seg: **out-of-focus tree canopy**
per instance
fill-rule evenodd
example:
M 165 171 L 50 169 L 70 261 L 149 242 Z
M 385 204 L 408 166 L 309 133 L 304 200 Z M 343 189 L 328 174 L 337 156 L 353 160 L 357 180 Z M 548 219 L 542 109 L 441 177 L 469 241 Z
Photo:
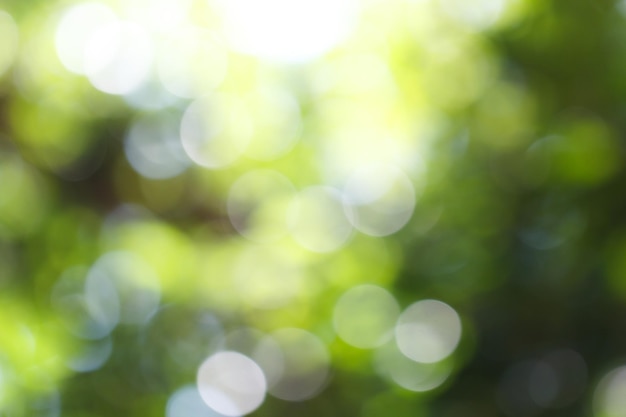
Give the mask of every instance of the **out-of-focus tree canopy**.
M 626 416 L 626 141 L 626 1 L 606 0 L 133 0 L 69 1 L 4 0 L 0 5 L 0 417 L 157 417 L 283 416 L 440 417 Z

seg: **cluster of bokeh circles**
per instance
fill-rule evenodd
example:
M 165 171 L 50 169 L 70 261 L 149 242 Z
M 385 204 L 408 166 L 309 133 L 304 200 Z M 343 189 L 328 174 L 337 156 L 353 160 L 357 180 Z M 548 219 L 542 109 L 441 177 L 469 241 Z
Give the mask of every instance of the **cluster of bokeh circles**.
M 240 79 L 232 80 L 242 64 L 231 57 L 234 50 L 280 59 L 297 61 L 319 55 L 344 38 L 357 13 L 355 1 L 347 1 L 289 6 L 289 2 L 269 2 L 260 6 L 264 13 L 281 15 L 279 22 L 299 30 L 293 37 L 264 39 L 277 24 L 257 15 L 251 22 L 245 21 L 255 2 L 219 2 L 214 5 L 223 19 L 221 32 L 209 26 L 194 25 L 184 20 L 192 2 L 148 2 L 135 19 L 131 9 L 126 11 L 131 19 L 122 19 L 103 3 L 80 3 L 64 11 L 56 31 L 55 44 L 58 57 L 67 70 L 84 75 L 97 90 L 121 96 L 140 111 L 128 130 L 124 143 L 125 156 L 132 168 L 145 179 L 161 180 L 176 177 L 193 165 L 213 170 L 233 166 L 244 157 L 256 161 L 274 161 L 288 154 L 301 139 L 310 141 L 303 125 L 316 116 L 306 115 L 295 90 L 281 80 L 258 74 L 249 74 L 251 85 L 242 87 Z M 242 236 L 264 243 L 274 241 L 288 231 L 300 245 L 317 252 L 334 251 L 346 244 L 355 229 L 375 237 L 395 233 L 409 221 L 415 204 L 416 191 L 407 171 L 420 171 L 418 155 L 415 151 L 405 163 L 398 161 L 401 149 L 394 149 L 394 138 L 374 137 L 353 120 L 325 134 L 346 136 L 324 145 L 316 159 L 325 181 L 305 187 L 295 187 L 291 178 L 271 169 L 253 170 L 248 168 L 232 185 L 228 197 L 228 214 Z M 374 76 L 349 89 L 379 88 L 381 93 L 389 95 L 393 87 L 387 64 L 372 53 L 347 57 L 353 68 L 378 68 Z M 339 70 L 332 68 L 317 71 L 319 90 L 327 89 L 325 76 L 334 76 Z M 333 97 L 322 112 L 333 111 L 333 106 L 349 107 L 357 103 Z M 286 33 L 286 28 L 277 27 L 278 33 Z M 326 94 L 322 91 L 311 91 L 307 94 Z
M 347 343 L 361 349 L 377 349 L 375 356 L 375 368 L 380 375 L 411 391 L 422 392 L 436 388 L 444 382 L 451 372 L 450 364 L 443 361 L 453 353 L 459 343 L 462 332 L 461 321 L 456 311 L 445 303 L 435 300 L 423 300 L 413 303 L 400 314 L 400 308 L 394 297 L 384 288 L 369 284 L 352 287 L 339 299 L 334 309 L 333 322 L 338 336 Z
M 165 417 L 239 417 L 260 409 L 268 396 L 287 402 L 301 402 L 319 395 L 331 382 L 334 371 L 368 367 L 388 385 L 421 394 L 443 387 L 462 367 L 460 348 L 472 327 L 456 296 L 444 301 L 427 294 L 400 300 L 391 290 L 404 260 L 395 237 L 423 233 L 437 221 L 438 214 L 416 220 L 415 211 L 432 175 L 428 161 L 439 134 L 452 124 L 453 114 L 481 96 L 486 107 L 477 109 L 477 128 L 494 147 L 514 147 L 524 140 L 534 106 L 522 90 L 499 79 L 499 64 L 478 32 L 512 21 L 525 10 L 523 0 L 105 0 L 58 4 L 46 20 L 25 21 L 24 26 L 41 28 L 24 41 L 12 15 L 0 9 L 0 77 L 9 77 L 20 96 L 10 104 L 8 119 L 24 157 L 0 151 L 0 176 L 7 185 L 0 195 L 0 239 L 20 239 L 32 236 L 45 224 L 46 243 L 57 250 L 59 234 L 67 239 L 68 252 L 42 261 L 42 272 L 34 278 L 68 337 L 54 336 L 27 315 L 8 328 L 0 348 L 0 408 L 11 401 L 13 385 L 44 393 L 47 409 L 60 411 L 57 386 L 69 373 L 96 373 L 116 358 L 116 336 L 132 334 L 138 350 L 138 372 L 147 386 L 165 366 L 178 384 L 167 395 Z M 540 358 L 515 365 L 501 379 L 499 401 L 507 414 L 562 407 L 580 396 L 587 384 L 587 367 L 579 352 L 555 349 Z M 38 169 L 68 181 L 81 181 L 105 169 L 108 147 L 86 133 L 101 129 L 106 140 L 120 140 L 120 157 L 112 162 L 114 206 L 104 214 L 79 206 L 47 223 L 45 213 L 56 210 L 59 195 Z M 597 417 L 622 417 L 626 408 L 626 369 L 617 366 L 598 382 L 593 403 Z M 608 162 L 589 174 L 603 179 L 613 172 L 610 134 L 589 147 Z M 559 149 L 559 138 L 547 137 L 528 149 L 529 160 L 541 159 L 543 147 Z M 539 247 L 557 243 L 528 232 L 521 239 Z M 0 306 L 0 318 L 19 314 L 19 306 Z M 504 129 L 512 142 L 495 143 Z M 124 119 L 123 130 L 110 126 Z
M 377 36 L 358 20 L 383 8 L 378 2 L 339 1 L 335 2 L 237 1 L 211 2 L 203 17 L 197 20 L 199 5 L 191 1 L 133 2 L 118 5 L 94 2 L 72 4 L 60 12 L 54 31 L 54 49 L 65 70 L 86 78 L 94 89 L 122 98 L 136 112 L 124 136 L 123 151 L 128 164 L 141 178 L 157 182 L 175 179 L 193 170 L 209 170 L 208 183 L 224 183 L 225 216 L 242 239 L 212 242 L 205 260 L 197 258 L 193 245 L 184 235 L 176 235 L 177 265 L 193 258 L 202 275 L 181 283 L 180 270 L 165 277 L 176 266 L 163 267 L 157 242 L 176 233 L 136 206 L 120 207 L 106 219 L 102 235 L 108 250 L 90 268 L 78 267 L 67 270 L 54 286 L 51 301 L 72 333 L 86 341 L 78 355 L 68 357 L 68 367 L 77 372 L 92 372 L 105 364 L 113 349 L 110 335 L 119 324 L 151 328 L 163 313 L 160 300 L 183 286 L 209 291 L 216 307 L 279 311 L 295 304 L 312 304 L 321 293 L 317 266 L 348 254 L 351 247 L 365 246 L 351 255 L 378 252 L 355 270 L 374 274 L 364 286 L 344 271 L 324 271 L 322 275 L 334 275 L 333 293 L 346 290 L 333 308 L 333 331 L 350 346 L 376 350 L 371 366 L 386 380 L 413 391 L 428 391 L 441 385 L 454 369 L 449 359 L 461 337 L 460 318 L 453 308 L 440 301 L 423 300 L 408 307 L 401 315 L 397 300 L 383 287 L 393 280 L 394 250 L 378 239 L 398 232 L 409 222 L 425 180 L 424 156 L 427 140 L 412 137 L 411 115 L 399 113 L 401 103 L 385 50 L 387 41 L 370 39 Z M 306 329 L 307 320 L 284 321 L 283 326 L 266 325 L 229 330 L 212 314 L 205 340 L 183 354 L 198 367 L 196 388 L 186 384 L 172 394 L 167 404 L 167 416 L 245 415 L 261 406 L 267 394 L 286 401 L 303 401 L 316 395 L 330 382 L 332 337 L 322 338 Z M 344 44 L 346 49 L 327 61 L 319 58 Z M 337 267 L 355 267 L 352 260 L 335 263 Z M 139 236 L 151 233 L 150 241 Z

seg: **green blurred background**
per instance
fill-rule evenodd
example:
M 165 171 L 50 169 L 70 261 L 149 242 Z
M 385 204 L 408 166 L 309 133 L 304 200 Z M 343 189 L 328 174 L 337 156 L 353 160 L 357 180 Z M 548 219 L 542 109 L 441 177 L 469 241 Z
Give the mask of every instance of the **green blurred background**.
M 86 1 L 3 0 L 0 4 L 0 417 L 136 417 L 305 416 L 424 417 L 626 416 L 626 2 L 609 0 L 124 0 Z

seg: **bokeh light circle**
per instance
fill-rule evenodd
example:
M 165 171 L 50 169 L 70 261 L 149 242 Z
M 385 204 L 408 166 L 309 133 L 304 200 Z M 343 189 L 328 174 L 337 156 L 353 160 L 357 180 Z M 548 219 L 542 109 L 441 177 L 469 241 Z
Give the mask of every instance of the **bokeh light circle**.
M 302 401 L 316 396 L 323 388 L 328 379 L 330 358 L 326 347 L 318 337 L 306 330 L 295 328 L 278 329 L 260 342 L 255 352 L 255 357 L 259 358 L 259 362 L 267 374 L 270 382 L 269 393 L 273 396 L 286 401 Z
M 64 271 L 52 288 L 51 293 L 51 303 L 64 326 L 76 337 L 94 340 L 106 337 L 117 325 L 119 321 L 119 300 L 114 290 L 108 286 L 101 288 L 105 296 L 110 296 L 109 303 L 105 304 L 94 294 L 85 291 L 85 278 L 88 272 L 87 268 L 77 266 Z
M 349 217 L 355 228 L 366 234 L 374 236 L 385 236 L 395 233 L 405 226 L 412 216 L 416 202 L 416 195 L 414 187 L 408 176 L 398 168 L 388 165 L 376 164 L 355 171 L 346 183 L 343 193 Z
M 251 413 L 261 406 L 265 398 L 267 384 L 262 370 L 255 361 L 240 353 L 231 351 L 223 351 L 215 354 L 206 359 L 198 369 L 197 378 L 197 384 L 200 395 L 204 402 L 214 410 L 226 416 L 239 416 Z
M 331 187 L 321 186 L 312 186 L 301 191 L 293 200 L 289 208 L 289 214 L 288 218 L 291 234 L 295 241 L 303 247 L 312 251 L 321 253 L 335 251 L 345 245 L 351 236 L 353 229 L 344 212 L 340 193 Z
M 417 362 L 406 357 L 403 353 L 399 351 L 397 346 L 391 342 L 377 349 L 374 356 L 374 366 L 377 373 L 381 376 L 389 381 L 394 383 L 405 389 L 416 392 L 426 392 L 437 388 L 443 384 L 448 378 L 452 371 L 451 365 L 445 362 L 429 363 Z
M 191 163 L 180 142 L 177 118 L 171 115 L 156 113 L 142 116 L 136 119 L 132 124 L 125 138 L 124 148 L 127 159 L 133 168 L 140 174 L 147 178 L 156 179 L 162 179 L 171 178 L 183 172 Z
M 175 391 L 169 398 L 167 403 L 165 417 L 222 417 L 223 415 L 208 407 L 203 400 L 197 388 L 192 385 L 186 385 Z
M 77 354 L 72 356 L 67 360 L 66 365 L 75 372 L 91 372 L 101 368 L 108 361 L 113 349 L 113 344 L 110 337 L 101 340 L 97 340 L 92 342 L 87 342 L 86 346 Z
M 65 11 L 58 25 L 55 36 L 55 45 L 58 57 L 65 68 L 70 71 L 77 74 L 84 74 L 85 70 L 85 55 L 91 38 L 98 30 L 117 19 L 113 11 L 107 5 L 97 2 L 85 2 L 73 6 Z
M 389 340 L 393 335 L 394 327 L 400 311 L 397 301 L 388 291 L 381 287 L 374 285 L 367 284 L 352 288 L 344 293 L 335 305 L 333 317 L 333 323 L 338 336 L 347 343 L 358 348 L 373 348 L 381 345 Z
M 252 354 L 253 359 L 257 362 L 264 372 L 268 386 L 268 391 L 281 381 L 281 379 L 285 373 L 285 365 L 286 367 L 285 355 L 278 341 L 274 339 L 271 335 L 264 335 L 255 344 Z
M 408 307 L 399 318 L 395 330 L 397 344 L 401 352 L 409 358 L 415 361 L 425 363 L 432 363 L 440 361 L 449 356 L 456 348 L 460 340 L 462 330 L 460 318 L 455 310 L 447 304 L 437 300 L 421 300 Z
M 88 273 L 86 284 L 86 292 L 90 308 L 100 313 L 113 315 L 114 312 L 119 315 L 119 321 L 126 324 L 145 324 L 157 310 L 160 302 L 161 294 L 160 282 L 152 267 L 146 263 L 140 258 L 132 253 L 119 251 L 106 253 L 97 260 Z M 103 289 L 103 293 L 98 293 L 99 289 Z
M 621 366 L 606 374 L 599 382 L 594 393 L 593 403 L 594 409 L 594 415 L 597 417 L 626 417 L 626 366 Z
M 89 332 L 84 336 L 87 338 L 98 338 L 106 336 L 117 326 L 120 321 L 120 299 L 114 284 L 107 276 L 96 271 L 90 271 L 85 281 L 84 290 L 84 300 L 88 314 L 93 320 L 93 324 L 86 329 Z
M 147 80 L 151 70 L 153 59 L 153 43 L 147 32 L 139 25 L 131 22 L 119 21 L 113 21 L 99 27 L 89 38 L 85 46 L 84 65 L 84 71 L 93 86 L 99 90 L 109 94 L 122 95 L 133 92 Z
M 188 156 L 197 164 L 206 168 L 215 169 L 223 168 L 236 162 L 245 151 L 249 143 L 253 132 L 253 128 L 249 114 L 243 102 L 238 96 L 225 94 L 213 94 L 192 102 L 185 111 L 180 126 L 181 141 Z

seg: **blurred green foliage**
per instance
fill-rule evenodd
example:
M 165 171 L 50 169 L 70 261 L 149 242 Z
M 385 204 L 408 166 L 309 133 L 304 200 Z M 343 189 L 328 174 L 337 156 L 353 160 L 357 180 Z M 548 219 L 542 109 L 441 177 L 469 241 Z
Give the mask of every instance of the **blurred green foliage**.
M 624 144 L 626 105 L 626 2 L 611 0 L 406 0 L 323 3 L 266 1 L 167 1 L 47 2 L 10 0 L 0 4 L 0 417 L 219 416 L 199 401 L 192 388 L 203 360 L 221 350 L 235 350 L 258 361 L 268 382 L 266 400 L 251 409 L 253 415 L 443 416 L 623 416 L 625 411 L 626 250 Z M 438 299 L 452 308 L 452 318 L 434 309 L 410 322 L 407 307 L 426 299 Z M 449 348 L 454 352 L 423 363 L 410 356 Z M 417 339 L 417 346 L 404 345 L 400 336 L 403 319 Z M 256 12 L 238 15 L 231 3 Z M 462 328 L 457 347 L 454 316 Z

